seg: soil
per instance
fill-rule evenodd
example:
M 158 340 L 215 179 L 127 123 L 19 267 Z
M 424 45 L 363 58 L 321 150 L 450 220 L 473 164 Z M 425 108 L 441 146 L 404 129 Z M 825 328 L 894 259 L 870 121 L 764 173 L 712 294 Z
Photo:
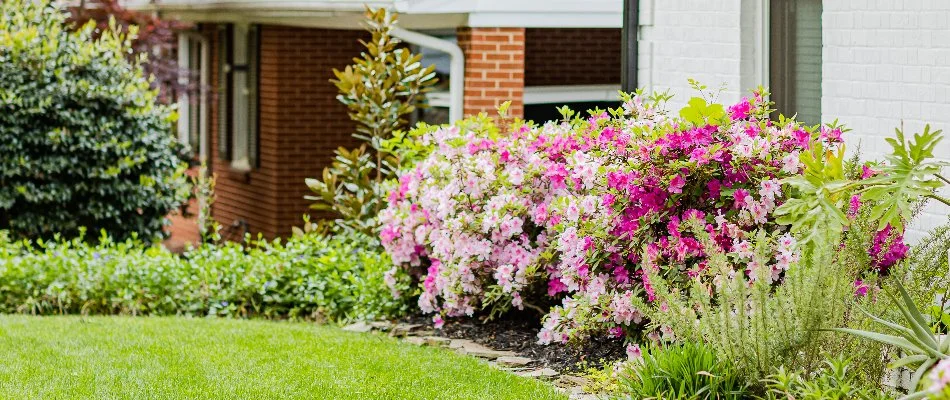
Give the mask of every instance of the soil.
M 435 331 L 436 335 L 456 339 L 468 339 L 496 350 L 515 351 L 518 355 L 536 360 L 530 366 L 547 367 L 563 373 L 579 372 L 587 367 L 599 367 L 604 364 L 627 358 L 622 340 L 601 337 L 591 338 L 581 344 L 575 345 L 570 344 L 566 345 L 557 344 L 545 345 L 538 344 L 537 335 L 542 325 L 537 317 L 526 313 L 510 313 L 503 317 L 484 322 L 472 319 L 447 321 L 441 329 Z M 416 316 L 408 318 L 410 323 L 432 325 L 431 317 Z

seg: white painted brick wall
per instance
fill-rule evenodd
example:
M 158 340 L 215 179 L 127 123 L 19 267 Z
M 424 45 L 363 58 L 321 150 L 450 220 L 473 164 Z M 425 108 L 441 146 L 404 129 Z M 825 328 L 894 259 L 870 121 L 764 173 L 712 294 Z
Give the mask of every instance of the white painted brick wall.
M 641 0 L 641 7 L 638 85 L 650 91 L 669 90 L 675 96 L 669 107 L 675 111 L 698 93 L 690 88 L 687 79 L 692 78 L 715 90 L 724 84 L 725 88 L 717 100 L 727 104 L 735 102 L 759 83 L 751 81 L 751 59 L 755 50 L 750 35 L 743 35 L 743 29 L 749 29 L 750 20 L 743 7 L 751 0 Z
M 935 152 L 945 160 L 950 160 L 950 21 L 950 0 L 910 0 L 898 1 L 878 0 L 824 1 L 823 20 L 823 56 L 822 113 L 824 122 L 836 119 L 853 129 L 846 138 L 852 150 L 860 146 L 863 159 L 879 159 L 891 149 L 883 139 L 894 134 L 894 128 L 902 126 L 906 134 L 918 133 L 927 122 L 935 129 L 944 129 L 947 137 Z M 916 240 L 937 225 L 947 223 L 950 207 L 932 203 L 912 226 L 908 234 L 909 239 Z
M 902 126 L 907 134 L 918 133 L 925 123 L 945 131 L 947 138 L 935 152 L 942 158 L 950 161 L 950 7 L 950 0 L 835 0 L 823 2 L 822 118 L 824 122 L 837 120 L 852 129 L 846 138 L 851 150 L 860 146 L 863 159 L 880 159 L 889 149 L 884 139 L 894 134 L 894 128 Z M 717 100 L 730 105 L 763 81 L 756 38 L 760 31 L 756 24 L 763 0 L 641 0 L 639 85 L 651 91 L 670 90 L 675 96 L 669 107 L 675 110 L 696 94 L 687 84 L 687 78 L 694 78 L 712 88 L 727 87 Z M 908 238 L 914 242 L 932 228 L 947 223 L 950 207 L 932 203 L 909 229 Z

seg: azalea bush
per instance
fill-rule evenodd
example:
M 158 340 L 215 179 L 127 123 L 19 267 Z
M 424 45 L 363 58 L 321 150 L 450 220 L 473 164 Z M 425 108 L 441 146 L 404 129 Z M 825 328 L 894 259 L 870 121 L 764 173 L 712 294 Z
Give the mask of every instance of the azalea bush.
M 539 126 L 519 120 L 502 129 L 484 114 L 453 126 L 429 130 L 420 141 L 436 148 L 430 156 L 401 176 L 398 188 L 390 195 L 388 208 L 381 213 L 383 244 L 396 263 L 420 278 L 422 290 L 418 306 L 439 324 L 445 317 L 470 316 L 483 309 L 496 314 L 512 308 L 534 307 L 546 316 L 538 339 L 543 343 L 562 342 L 602 333 L 617 337 L 637 334 L 646 322 L 645 315 L 657 295 L 648 277 L 652 271 L 677 284 L 703 274 L 708 280 L 723 279 L 707 272 L 707 254 L 696 234 L 684 228 L 684 221 L 696 221 L 729 256 L 735 273 L 779 285 L 786 270 L 799 259 L 795 240 L 770 215 L 785 199 L 780 179 L 801 173 L 800 154 L 813 142 L 840 143 L 842 130 L 834 127 L 807 127 L 787 119 L 771 120 L 762 90 L 728 108 L 698 96 L 675 116 L 664 109 L 667 95 L 624 94 L 622 108 L 593 112 L 586 119 L 564 109 L 565 120 Z M 753 258 L 752 232 L 759 230 L 770 237 L 766 258 Z M 673 334 L 660 326 L 659 333 Z
M 0 230 L 0 313 L 53 314 L 161 315 L 286 318 L 338 321 L 381 318 L 399 315 L 407 310 L 406 296 L 396 299 L 384 281 L 388 279 L 395 290 L 408 292 L 408 281 L 403 277 L 386 277 L 391 264 L 388 256 L 368 249 L 377 247 L 373 238 L 357 235 L 329 237 L 313 233 L 304 233 L 284 241 L 252 241 L 247 247 L 230 241 L 219 245 L 204 244 L 179 256 L 157 246 L 149 246 L 133 240 L 113 241 L 107 236 L 101 237 L 96 245 L 87 244 L 82 239 L 41 241 L 15 240 Z

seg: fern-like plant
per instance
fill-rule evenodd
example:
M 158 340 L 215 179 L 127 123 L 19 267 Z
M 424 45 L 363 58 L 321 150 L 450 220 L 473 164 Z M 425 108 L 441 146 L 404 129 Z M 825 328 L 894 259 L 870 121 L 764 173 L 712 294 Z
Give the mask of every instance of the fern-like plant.
M 709 257 L 709 274 L 713 279 L 693 278 L 685 292 L 679 292 L 659 274 L 649 274 L 650 282 L 655 286 L 659 304 L 667 305 L 654 310 L 650 317 L 654 326 L 671 328 L 678 340 L 699 341 L 709 344 L 722 358 L 734 361 L 737 367 L 754 382 L 767 376 L 781 366 L 813 372 L 822 361 L 816 357 L 819 353 L 821 329 L 840 325 L 853 298 L 851 287 L 855 274 L 848 264 L 837 262 L 832 245 L 825 243 L 804 253 L 800 262 L 790 268 L 776 287 L 766 276 L 772 272 L 767 268 L 758 268 L 749 277 L 744 270 L 736 270 L 728 258 L 697 224 L 690 222 L 688 227 L 701 238 Z M 776 239 L 761 232 L 754 238 L 755 262 L 766 265 L 771 241 Z

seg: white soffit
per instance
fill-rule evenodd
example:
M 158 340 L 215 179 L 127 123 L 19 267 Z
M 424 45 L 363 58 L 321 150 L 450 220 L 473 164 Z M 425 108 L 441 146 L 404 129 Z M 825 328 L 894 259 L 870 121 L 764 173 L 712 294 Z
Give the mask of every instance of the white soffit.
M 424 29 L 453 28 L 459 26 L 484 27 L 516 27 L 539 28 L 569 27 L 586 28 L 619 28 L 622 24 L 622 0 L 265 0 L 126 0 L 122 2 L 131 8 L 146 9 L 157 9 L 174 17 L 189 21 L 202 22 L 246 21 L 319 27 L 361 29 L 358 21 L 365 6 L 391 8 L 401 14 L 401 25 L 409 29 Z

